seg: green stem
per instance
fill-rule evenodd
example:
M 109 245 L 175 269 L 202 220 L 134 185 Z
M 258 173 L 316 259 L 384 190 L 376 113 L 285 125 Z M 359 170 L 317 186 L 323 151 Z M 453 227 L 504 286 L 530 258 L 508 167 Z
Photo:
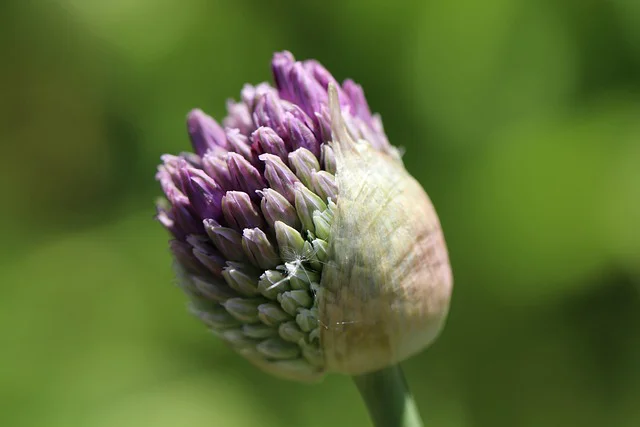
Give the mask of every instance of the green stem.
M 393 365 L 382 370 L 363 375 L 352 377 L 366 405 L 371 418 L 375 427 L 419 427 L 423 426 L 417 407 L 408 388 L 403 374 L 399 365 Z

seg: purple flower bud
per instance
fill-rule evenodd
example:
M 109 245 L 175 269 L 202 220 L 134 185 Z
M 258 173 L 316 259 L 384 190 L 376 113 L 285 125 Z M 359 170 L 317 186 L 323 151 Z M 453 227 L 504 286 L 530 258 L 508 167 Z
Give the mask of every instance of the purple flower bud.
M 362 87 L 349 78 L 343 84 L 343 89 L 349 99 L 351 107 L 351 114 L 370 124 L 372 120 L 372 116 L 367 102 Z
M 306 71 L 301 63 L 297 62 L 293 66 L 290 71 L 289 76 L 291 83 L 294 89 L 294 101 L 299 105 L 305 113 L 311 117 L 315 112 L 320 111 L 321 105 L 326 105 L 328 99 L 326 90 Z
M 269 84 L 265 83 L 261 83 L 255 86 L 245 84 L 241 92 L 241 97 L 243 101 L 251 112 L 255 109 L 257 101 L 267 93 L 275 93 L 275 90 Z
M 227 103 L 228 116 L 222 121 L 225 128 L 237 129 L 242 133 L 246 135 L 250 134 L 255 128 L 251 114 L 247 105 L 241 101 L 237 103 L 231 100 L 230 99 Z
M 267 222 L 273 230 L 275 226 L 276 221 L 280 221 L 293 228 L 299 229 L 301 225 L 294 206 L 283 196 L 278 192 L 269 188 L 264 190 L 263 191 L 261 206 L 262 212 Z
M 283 109 L 280 101 L 275 93 L 267 93 L 258 99 L 253 115 L 253 119 L 256 125 L 262 127 L 270 128 L 278 134 L 281 135 L 286 135 L 285 129 L 284 116 L 285 113 Z
M 287 113 L 286 118 L 286 124 L 289 130 L 289 136 L 291 143 L 292 150 L 299 148 L 304 148 L 310 151 L 315 156 L 320 156 L 320 143 L 312 131 L 301 121 L 291 114 Z
M 198 261 L 203 265 L 215 276 L 219 276 L 221 273 L 226 261 L 224 257 L 220 253 L 216 251 L 205 236 L 201 235 L 189 235 L 186 239 L 188 244 L 193 247 L 193 254 Z
M 278 254 L 264 232 L 258 228 L 246 229 L 243 231 L 242 242 L 242 246 L 248 259 L 257 267 L 264 270 L 276 267 L 280 262 Z
M 293 101 L 294 89 L 291 83 L 289 76 L 292 67 L 295 62 L 293 55 L 289 52 L 285 51 L 286 52 L 275 53 L 272 62 L 272 71 L 276 87 L 278 89 L 278 93 L 281 98 L 289 101 Z
M 331 371 L 357 375 L 398 363 L 434 338 L 446 312 L 451 282 L 447 256 L 437 218 L 423 190 L 405 171 L 397 151 L 388 142 L 378 115 L 372 115 L 361 87 L 349 79 L 342 85 L 316 60 L 296 61 L 290 52 L 275 53 L 272 63 L 275 88 L 266 83 L 243 86 L 239 101 L 227 101 L 228 116 L 219 122 L 197 109 L 188 113 L 187 126 L 194 152 L 163 156 L 156 175 L 166 199 L 157 203 L 157 219 L 174 237 L 170 243 L 179 283 L 189 299 L 193 313 L 242 356 L 267 370 L 289 378 L 313 380 Z
M 265 170 L 264 175 L 271 188 L 272 188 L 284 196 L 290 203 L 294 203 L 295 197 L 292 185 L 300 181 L 291 170 L 277 156 L 270 154 L 263 154 L 258 157 L 265 163 Z
M 235 181 L 231 176 L 227 162 L 227 154 L 220 154 L 209 151 L 202 158 L 203 167 L 206 173 L 221 187 L 225 189 L 237 189 L 235 185 Z
M 171 240 L 169 243 L 170 251 L 178 262 L 191 273 L 202 274 L 206 274 L 207 271 L 194 255 L 192 246 L 185 242 L 177 240 Z
M 264 221 L 262 216 L 257 208 L 246 193 L 235 191 L 229 191 L 222 199 L 222 211 L 227 224 L 236 230 L 241 231 L 246 228 L 264 227 Z
M 233 261 L 241 261 L 245 259 L 245 255 L 242 248 L 242 235 L 237 231 L 231 228 L 223 227 L 213 220 L 211 219 L 205 219 L 204 222 L 205 231 L 215 246 L 226 259 Z
M 195 152 L 201 157 L 205 152 L 215 146 L 219 146 L 224 148 L 228 148 L 226 137 L 224 131 L 215 120 L 198 109 L 194 109 L 189 113 L 187 121 L 187 129 Z
M 220 202 L 224 194 L 224 190 L 217 185 L 216 182 L 203 171 L 189 166 L 185 162 L 179 167 L 179 172 L 183 191 L 189 200 L 194 212 L 200 218 L 212 218 L 216 219 L 220 217 L 221 211 Z
M 251 163 L 256 160 L 253 154 L 246 135 L 241 134 L 238 129 L 227 129 L 226 134 L 228 142 L 232 152 L 240 154 L 246 160 Z
M 259 127 L 251 136 L 252 140 L 257 151 L 261 153 L 269 153 L 277 156 L 284 161 L 286 162 L 289 150 L 286 148 L 285 143 L 276 133 L 273 129 L 266 127 Z
M 230 174 L 239 189 L 249 194 L 253 200 L 259 200 L 259 196 L 257 196 L 256 191 L 265 188 L 266 184 L 260 173 L 255 167 L 239 154 L 233 153 L 229 153 L 227 160 L 227 164 L 229 169 Z

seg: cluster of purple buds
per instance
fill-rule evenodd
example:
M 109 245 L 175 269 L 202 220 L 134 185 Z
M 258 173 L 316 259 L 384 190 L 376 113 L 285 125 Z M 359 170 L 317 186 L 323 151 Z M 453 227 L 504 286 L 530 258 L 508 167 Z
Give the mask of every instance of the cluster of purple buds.
M 336 138 L 336 120 L 341 122 L 343 138 L 355 147 L 355 141 L 366 141 L 367 147 L 401 165 L 395 149 L 389 145 L 378 116 L 372 115 L 360 86 L 349 80 L 340 85 L 324 67 L 314 60 L 296 62 L 290 52 L 276 53 L 271 64 L 276 87 L 264 83 L 243 88 L 240 102 L 229 101 L 227 117 L 220 124 L 198 109 L 188 114 L 187 127 L 194 152 L 163 156 L 157 176 L 166 197 L 158 205 L 157 219 L 173 235 L 170 244 L 180 285 L 189 297 L 191 309 L 210 329 L 238 352 L 263 369 L 289 378 L 312 379 L 333 368 L 324 345 L 324 330 L 331 329 L 322 319 L 327 311 L 322 298 L 332 287 L 323 282 L 323 272 L 336 255 L 332 240 L 342 185 L 337 177 L 343 155 L 333 142 Z

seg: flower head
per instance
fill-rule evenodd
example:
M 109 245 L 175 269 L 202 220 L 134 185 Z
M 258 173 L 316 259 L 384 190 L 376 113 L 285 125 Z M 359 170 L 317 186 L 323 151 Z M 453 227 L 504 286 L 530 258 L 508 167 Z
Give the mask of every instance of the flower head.
M 158 204 L 158 220 L 174 236 L 170 242 L 179 284 L 188 295 L 193 313 L 240 354 L 267 371 L 290 378 L 310 381 L 330 371 L 353 375 L 372 371 L 402 360 L 424 348 L 436 337 L 446 317 L 451 290 L 451 274 L 445 244 L 436 214 L 425 192 L 404 168 L 396 149 L 389 144 L 379 116 L 371 114 L 361 87 L 349 79 L 340 85 L 322 65 L 312 60 L 297 62 L 289 52 L 275 54 L 271 65 L 276 87 L 264 83 L 242 88 L 240 102 L 228 102 L 228 115 L 220 124 L 198 109 L 188 114 L 187 126 L 194 153 L 164 155 L 156 176 L 167 198 Z

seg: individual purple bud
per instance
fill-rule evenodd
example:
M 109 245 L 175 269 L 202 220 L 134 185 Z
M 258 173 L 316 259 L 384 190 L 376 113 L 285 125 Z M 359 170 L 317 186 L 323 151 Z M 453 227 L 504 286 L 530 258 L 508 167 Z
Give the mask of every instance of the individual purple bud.
M 222 226 L 212 219 L 205 219 L 203 222 L 206 232 L 216 248 L 228 259 L 232 261 L 241 261 L 246 258 L 242 247 L 242 236 L 237 230 Z
M 311 187 L 313 191 L 326 201 L 330 199 L 334 201 L 337 199 L 338 191 L 338 187 L 334 175 L 328 172 L 324 171 L 317 171 L 313 170 L 311 176 Z
M 302 62 L 305 69 L 323 88 L 327 89 L 330 83 L 334 83 L 339 90 L 338 83 L 330 72 L 316 60 L 310 59 Z
M 246 255 L 253 265 L 264 270 L 276 267 L 280 261 L 278 254 L 264 232 L 260 228 L 247 229 L 249 228 L 243 230 L 242 241 L 242 247 Z
M 272 230 L 275 226 L 276 221 L 280 221 L 294 228 L 299 229 L 301 225 L 298 216 L 294 207 L 283 195 L 272 189 L 268 188 L 263 190 L 261 205 L 262 212 L 267 222 L 271 226 Z
M 178 170 L 178 166 L 181 160 L 179 157 L 170 155 L 162 155 L 161 159 L 163 163 L 157 168 L 156 178 L 159 182 L 163 191 L 167 195 L 177 189 L 181 186 L 181 182 Z
M 251 112 L 255 109 L 257 101 L 263 96 L 268 93 L 275 93 L 275 89 L 265 82 L 264 82 L 254 86 L 246 83 L 241 91 L 241 98 Z
M 307 127 L 315 134 L 315 121 L 308 115 L 297 105 L 287 101 L 281 99 L 280 103 L 285 112 L 285 123 L 286 121 L 286 116 L 291 115 L 302 123 Z
M 233 191 L 229 191 L 222 199 L 222 211 L 227 224 L 238 231 L 241 231 L 246 228 L 264 227 L 264 221 L 258 209 L 247 194 L 243 192 Z
M 290 52 L 287 51 L 274 54 L 271 66 L 275 84 L 279 95 L 281 98 L 289 101 L 293 101 L 294 93 L 292 83 L 289 76 L 292 67 L 295 62 L 293 55 Z
M 312 186 L 311 176 L 313 171 L 321 170 L 317 157 L 310 151 L 304 148 L 300 148 L 289 154 L 289 162 L 296 175 L 307 187 L 311 188 Z
M 260 127 L 267 127 L 272 129 L 277 133 L 281 135 L 286 135 L 284 116 L 285 112 L 280 101 L 275 93 L 271 92 L 265 94 L 258 99 L 253 114 L 253 119 L 255 124 Z
M 342 88 L 350 101 L 351 109 L 350 114 L 359 118 L 370 125 L 372 120 L 372 115 L 365 97 L 364 92 L 361 86 L 357 84 L 351 79 L 348 79 L 343 82 Z
M 206 236 L 200 235 L 189 235 L 186 242 L 192 246 L 193 255 L 197 258 L 199 262 L 203 265 L 215 276 L 220 276 L 227 260 L 212 246 Z
M 224 128 L 232 128 L 239 129 L 240 132 L 246 135 L 251 133 L 255 128 L 251 114 L 247 105 L 242 102 L 235 102 L 232 100 L 227 100 L 227 106 L 228 116 L 223 121 Z
M 224 190 L 217 185 L 216 182 L 203 171 L 186 165 L 185 161 L 179 170 L 182 186 L 182 190 L 188 198 L 195 213 L 201 218 L 219 218 L 221 213 L 220 201 L 224 194 Z
M 194 109 L 188 114 L 187 123 L 188 132 L 195 152 L 200 156 L 204 155 L 208 150 L 215 146 L 220 146 L 224 148 L 228 148 L 228 146 L 224 130 L 213 118 L 207 115 L 201 109 Z
M 333 84 L 337 90 L 339 102 L 342 107 L 346 107 L 350 106 L 350 101 L 335 78 L 333 76 L 325 67 L 316 60 L 311 59 L 302 62 L 303 66 L 307 73 L 315 79 L 326 92 L 330 84 Z
M 229 169 L 230 174 L 239 189 L 249 194 L 253 200 L 259 200 L 259 197 L 256 193 L 256 191 L 266 187 L 266 183 L 257 169 L 243 157 L 241 155 L 234 153 L 229 153 L 227 160 L 227 164 Z
M 284 161 L 286 161 L 288 153 L 288 149 L 286 148 L 285 143 L 280 136 L 270 128 L 266 127 L 259 127 L 251 136 L 254 146 L 259 153 L 267 153 L 275 155 L 279 157 Z
M 232 151 L 239 154 L 251 163 L 255 163 L 255 159 L 250 146 L 247 136 L 241 134 L 238 129 L 232 129 L 230 128 L 226 130 L 226 136 Z
M 311 191 L 301 183 L 295 183 L 295 204 L 296 210 L 304 229 L 314 232 L 315 228 L 313 218 L 313 214 L 316 210 L 322 212 L 327 209 L 327 206 L 321 198 Z
M 303 122 L 298 119 L 291 114 L 287 113 L 286 116 L 286 125 L 289 131 L 289 137 L 292 150 L 299 148 L 304 148 L 310 151 L 315 156 L 320 156 L 320 143 L 310 128 L 306 126 Z
M 207 274 L 207 269 L 198 260 L 193 253 L 193 249 L 191 245 L 183 241 L 175 240 L 171 240 L 169 243 L 169 247 L 172 254 L 182 267 L 191 273 L 198 274 Z
M 318 111 L 320 111 L 321 106 L 327 104 L 328 96 L 326 90 L 306 71 L 301 63 L 296 62 L 291 69 L 289 77 L 293 86 L 293 93 L 295 102 L 302 108 L 305 113 L 311 117 Z
M 292 204 L 296 198 L 293 190 L 293 185 L 300 180 L 295 175 L 283 162 L 279 157 L 271 154 L 263 154 L 258 157 L 265 163 L 265 170 L 264 175 L 270 187 L 282 195 Z
M 170 204 L 164 199 L 160 199 L 156 204 L 156 212 L 157 210 L 156 218 L 161 224 L 166 229 L 177 239 L 181 239 L 184 237 L 180 228 L 176 226 L 176 222 L 174 218 Z
M 231 176 L 227 162 L 227 154 L 214 153 L 213 151 L 208 151 L 203 157 L 202 161 L 205 172 L 223 188 L 228 189 L 236 189 L 235 181 Z
M 192 212 L 192 208 L 189 200 L 179 189 L 174 186 L 165 189 L 165 192 L 167 199 L 172 206 L 171 214 L 175 226 L 182 232 L 178 233 L 182 236 L 194 233 L 198 233 L 202 231 L 202 225 Z

